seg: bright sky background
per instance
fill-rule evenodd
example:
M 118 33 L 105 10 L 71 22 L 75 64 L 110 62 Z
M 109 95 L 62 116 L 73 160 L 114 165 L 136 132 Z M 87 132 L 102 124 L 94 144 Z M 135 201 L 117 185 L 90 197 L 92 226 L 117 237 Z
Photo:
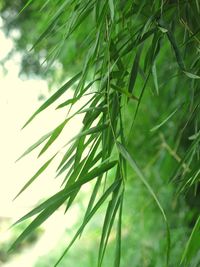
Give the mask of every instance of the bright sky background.
M 69 124 L 66 128 L 58 141 L 50 148 L 48 152 L 38 160 L 36 160 L 40 149 L 30 154 L 19 162 L 15 163 L 15 161 L 27 148 L 39 139 L 42 135 L 55 128 L 58 124 L 64 120 L 67 111 L 55 111 L 55 105 L 40 115 L 24 130 L 20 130 L 23 125 L 41 103 L 38 101 L 38 97 L 41 93 L 47 97 L 49 94 L 48 87 L 45 81 L 41 80 L 29 80 L 23 81 L 19 79 L 18 75 L 19 69 L 20 55 L 17 55 L 6 63 L 6 67 L 8 71 L 7 75 L 5 76 L 0 66 L 0 123 L 1 127 L 0 134 L 0 146 L 1 150 L 0 157 L 1 166 L 0 187 L 0 217 L 5 217 L 12 218 L 14 221 L 31 209 L 41 197 L 49 196 L 58 190 L 62 180 L 56 179 L 54 170 L 63 154 L 61 151 L 54 165 L 49 167 L 45 173 L 39 177 L 37 181 L 14 202 L 12 200 L 21 188 L 35 173 L 42 165 L 47 160 L 73 136 L 77 132 L 81 125 L 80 117 L 78 117 Z M 36 246 L 31 250 L 19 256 L 19 260 L 2 265 L 6 267 L 19 267 L 24 266 L 28 259 L 30 267 L 34 266 L 34 261 L 36 261 L 38 253 L 43 254 L 47 252 L 50 244 L 56 244 L 56 240 L 62 237 L 63 230 L 75 222 L 77 213 L 75 209 L 75 214 L 71 216 L 70 222 L 65 220 L 63 214 L 56 214 L 49 222 L 46 233 Z M 11 49 L 13 45 L 11 40 L 7 39 L 4 34 L 0 31 L 0 59 L 4 58 Z M 0 233 L 0 241 L 5 238 L 8 232 Z M 72 91 L 69 91 L 65 97 L 68 98 L 72 96 Z M 56 228 L 57 237 L 54 231 L 51 230 Z

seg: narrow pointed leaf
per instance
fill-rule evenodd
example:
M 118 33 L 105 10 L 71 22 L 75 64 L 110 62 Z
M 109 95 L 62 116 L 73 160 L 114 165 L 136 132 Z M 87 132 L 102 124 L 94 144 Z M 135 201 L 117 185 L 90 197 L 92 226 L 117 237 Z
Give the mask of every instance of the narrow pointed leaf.
M 111 194 L 121 181 L 119 180 L 118 180 L 114 182 L 113 183 L 103 194 L 94 207 L 88 215 L 84 220 L 82 224 L 78 230 L 70 243 L 61 256 L 54 266 L 55 267 L 59 266 L 58 265 L 66 254 L 78 237 L 84 229 L 87 224 L 91 219 L 93 216 L 102 205 L 110 194 Z
M 119 211 L 118 220 L 117 230 L 116 243 L 115 256 L 114 267 L 120 267 L 121 253 L 121 237 L 122 233 L 121 235 L 122 229 L 121 231 L 122 225 L 122 214 L 123 200 L 123 196 L 121 199 Z
M 186 76 L 192 79 L 200 79 L 200 76 L 197 75 L 186 71 L 183 71 Z
M 114 20 L 114 16 L 115 10 L 114 11 L 115 7 L 114 9 L 114 4 L 113 0 L 109 0 L 109 5 L 112 22 Z
M 55 108 L 58 109 L 65 107 L 70 104 L 74 104 L 78 99 L 79 98 L 73 98 L 69 99 L 62 103 L 58 106 Z
M 42 155 L 50 146 L 59 136 L 64 128 L 66 124 L 69 120 L 70 119 L 67 119 L 59 125 L 52 133 L 51 137 L 50 138 L 43 148 L 42 149 L 38 156 L 38 157 Z
M 26 150 L 16 161 L 16 162 L 18 161 L 25 156 L 31 152 L 41 144 L 52 135 L 53 131 L 50 132 L 46 134 L 42 137 L 35 143 Z
M 181 265 L 185 262 L 188 267 L 188 264 L 194 255 L 199 251 L 200 241 L 200 216 L 199 216 L 194 226 L 191 234 L 185 248 L 182 256 L 180 265 Z
M 81 132 L 70 140 L 68 143 L 68 144 L 75 140 L 76 139 L 86 135 L 90 135 L 95 133 L 100 132 L 107 128 L 108 126 L 108 124 L 101 124 L 103 125 L 98 125 L 96 126 Z
M 21 234 L 15 241 L 11 246 L 9 250 L 10 251 L 14 250 L 19 244 L 37 228 L 46 220 L 63 204 L 63 199 L 62 199 L 58 201 L 51 206 L 42 211 L 33 221 Z
M 166 261 L 167 267 L 169 262 L 170 244 L 170 234 L 168 222 L 165 212 L 163 209 L 163 208 L 157 197 L 152 188 L 146 179 L 144 175 L 135 162 L 129 153 L 124 147 L 121 143 L 118 142 L 117 145 L 118 149 L 121 154 L 127 161 L 138 176 L 147 189 L 148 191 L 155 201 L 163 217 L 166 224 L 167 242 L 167 246 Z
M 134 89 L 134 87 L 136 80 L 138 72 L 139 63 L 142 50 L 143 46 L 140 46 L 142 47 L 138 47 L 140 48 L 138 49 L 136 54 L 135 57 L 131 71 L 130 77 L 129 80 L 128 92 L 132 94 Z
M 185 70 L 185 66 L 180 50 L 171 31 L 168 28 L 168 31 L 166 33 L 173 49 L 177 60 L 177 62 L 179 66 L 182 70 Z
M 165 124 L 180 108 L 179 106 L 178 108 L 177 108 L 168 116 L 160 123 L 151 129 L 150 131 L 155 131 Z
M 125 95 L 126 96 L 131 99 L 139 101 L 138 100 L 138 98 L 133 95 L 133 94 L 122 88 L 121 88 L 114 84 L 111 84 L 111 87 L 115 90 L 116 90 L 121 93 Z
M 35 174 L 23 187 L 20 191 L 15 197 L 14 199 L 15 199 L 24 191 L 38 178 L 38 176 L 42 174 L 52 161 L 55 158 L 56 154 L 44 164 L 42 166 Z
M 25 124 L 23 127 L 23 128 L 27 126 L 40 112 L 44 110 L 48 107 L 53 103 L 63 94 L 80 78 L 81 74 L 81 72 L 80 72 L 71 79 L 66 83 L 57 91 L 44 103 L 40 106 L 38 110 L 33 114 Z
M 159 94 L 159 89 L 158 84 L 157 73 L 156 66 L 155 61 L 152 67 L 152 71 L 153 79 L 156 91 L 157 95 Z
M 119 206 L 118 199 L 119 201 L 119 196 L 118 196 L 120 188 L 120 183 L 118 187 L 117 186 L 114 192 L 112 198 L 108 204 L 104 220 L 101 237 L 99 249 L 98 261 L 98 265 L 99 267 L 103 264 L 102 263 L 106 248 L 108 239 L 111 231 L 115 216 Z
M 70 186 L 65 188 L 54 195 L 48 199 L 28 213 L 21 218 L 16 222 L 13 224 L 15 225 L 33 216 L 41 211 L 50 207 L 62 199 L 65 199 L 62 201 L 64 201 L 69 197 L 72 192 L 78 188 L 79 188 L 84 184 L 99 176 L 103 174 L 114 167 L 116 165 L 117 161 L 113 161 L 109 163 L 104 163 L 95 168 L 88 173 L 83 177 Z

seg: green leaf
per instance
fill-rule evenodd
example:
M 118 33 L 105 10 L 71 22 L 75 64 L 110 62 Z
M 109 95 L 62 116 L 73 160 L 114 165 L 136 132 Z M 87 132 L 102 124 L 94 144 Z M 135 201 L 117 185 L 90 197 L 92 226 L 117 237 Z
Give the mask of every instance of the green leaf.
M 114 267 L 120 267 L 121 251 L 121 234 L 122 230 L 121 232 L 122 224 L 122 214 L 123 200 L 123 196 L 122 194 L 120 201 L 120 205 L 118 219 L 117 232 L 116 241 L 115 258 Z
M 51 137 L 50 138 L 43 148 L 42 149 L 38 156 L 39 158 L 50 146 L 58 137 L 60 135 L 66 124 L 69 120 L 70 119 L 67 119 L 59 125 L 52 133 Z
M 40 112 L 44 110 L 57 100 L 61 95 L 65 93 L 67 89 L 68 89 L 80 78 L 81 74 L 81 72 L 80 72 L 72 78 L 66 83 L 57 91 L 43 104 L 39 107 L 39 108 L 29 119 L 25 124 L 23 127 L 23 128 L 27 126 Z
M 194 226 L 191 234 L 184 250 L 181 260 L 180 265 L 182 265 L 185 261 L 185 263 L 188 267 L 190 265 L 188 265 L 190 261 L 195 255 L 199 250 L 200 242 L 200 216 L 199 216 Z
M 167 33 L 168 31 L 168 29 L 158 26 L 159 30 L 163 33 Z
M 131 71 L 130 77 L 129 80 L 128 92 L 132 94 L 133 92 L 134 87 L 137 77 L 140 58 L 143 46 L 140 46 L 137 51 L 135 57 Z
M 64 2 L 54 14 L 51 18 L 51 19 L 48 26 L 46 28 L 35 42 L 30 50 L 30 51 L 34 49 L 48 34 L 49 33 L 52 31 L 54 25 L 59 18 L 68 3 L 68 1 L 64 1 Z
M 102 131 L 108 127 L 108 124 L 101 124 L 103 125 L 98 125 L 96 126 L 81 132 L 70 140 L 68 143 L 68 144 L 75 140 L 76 139 L 86 135 L 89 135 L 100 132 Z
M 62 167 L 68 159 L 74 152 L 76 148 L 76 144 L 77 145 L 75 141 L 71 146 L 72 147 L 68 148 L 63 157 L 56 171 L 59 171 L 60 167 L 61 169 Z
M 157 95 L 159 94 L 159 89 L 158 84 L 157 73 L 155 61 L 152 66 L 152 71 L 153 79 L 156 91 Z
M 71 177 L 69 178 L 68 182 L 72 184 L 75 179 L 77 180 L 80 179 L 86 175 L 93 166 L 100 160 L 102 156 L 102 152 L 98 153 L 96 157 L 94 157 L 95 154 L 99 145 L 100 137 L 98 141 L 99 142 L 97 142 L 93 148 L 94 149 L 91 149 L 89 153 L 85 158 L 82 165 L 81 162 L 75 169 L 72 175 L 70 175 L 73 177 L 75 173 L 75 177 L 70 182 Z M 68 204 L 66 210 L 69 208 L 79 191 L 79 189 L 77 189 L 70 198 L 68 202 Z M 76 172 L 78 168 L 78 175 Z M 78 167 L 81 165 L 81 168 Z M 103 175 L 103 174 L 104 173 L 100 174 Z
M 109 85 L 112 86 L 110 87 L 117 91 L 123 94 L 129 98 L 135 100 L 139 101 L 137 100 L 139 99 L 132 94 L 125 90 L 126 89 L 121 88 L 114 84 Z
M 29 0 L 23 7 L 20 11 L 17 16 L 19 16 L 31 3 L 32 1 L 33 3 L 33 0 Z
M 73 184 L 65 188 L 54 195 L 35 208 L 31 211 L 25 215 L 16 222 L 13 224 L 15 225 L 29 218 L 43 210 L 49 208 L 58 202 L 62 200 L 64 202 L 70 195 L 73 192 L 84 184 L 101 175 L 105 173 L 109 170 L 113 168 L 117 163 L 117 161 L 113 161 L 108 163 L 103 163 L 93 169 L 83 177 L 77 181 Z
M 58 106 L 55 108 L 58 109 L 65 107 L 70 104 L 74 104 L 79 98 L 72 98 L 70 99 L 69 99 L 62 103 Z
M 61 161 L 56 171 L 59 171 L 68 159 L 74 152 L 76 149 L 77 151 L 77 145 L 78 147 L 79 140 L 77 139 L 66 152 Z M 87 141 L 84 145 L 84 150 L 87 146 L 88 147 L 95 137 L 95 135 L 91 135 Z
M 112 183 L 112 184 L 103 194 L 94 207 L 88 215 L 88 216 L 84 218 L 84 220 L 82 224 L 78 230 L 70 243 L 54 266 L 54 267 L 58 266 L 58 265 L 66 254 L 78 237 L 82 232 L 87 224 L 91 219 L 93 216 L 102 205 L 110 194 L 112 193 L 121 181 L 122 180 L 118 180 Z
M 200 79 L 200 76 L 196 75 L 186 71 L 183 71 L 186 76 L 192 79 Z
M 114 16 L 115 12 L 114 4 L 113 0 L 109 0 L 109 5 L 111 17 L 112 22 L 114 20 Z
M 200 135 L 196 135 L 198 136 L 193 141 L 185 153 L 184 158 L 183 156 L 177 167 L 175 171 L 170 180 L 173 181 L 175 181 L 176 178 L 179 173 L 181 168 L 186 164 L 186 168 L 187 166 L 186 161 L 187 161 L 189 157 L 193 154 L 194 150 L 199 143 L 200 139 Z
M 130 165 L 140 179 L 147 189 L 148 191 L 155 201 L 163 217 L 166 224 L 167 240 L 167 248 L 166 259 L 167 267 L 169 262 L 170 244 L 170 234 L 168 222 L 165 212 L 163 209 L 163 208 L 157 197 L 152 188 L 146 179 L 144 175 L 135 162 L 129 153 L 121 143 L 117 142 L 117 146 L 120 153 Z
M 10 251 L 14 250 L 19 244 L 37 228 L 46 220 L 63 204 L 63 199 L 60 200 L 56 202 L 52 205 L 41 212 L 33 221 L 21 234 L 15 241 L 11 246 L 9 250 Z
M 73 155 L 73 157 L 72 155 L 70 159 L 69 157 L 69 159 L 59 171 L 57 175 L 55 176 L 57 177 L 63 173 L 65 171 L 71 166 L 75 159 L 75 155 Z
M 181 69 L 181 70 L 185 70 L 185 66 L 182 56 L 181 52 L 177 44 L 174 36 L 171 30 L 163 23 L 161 23 L 160 27 L 167 29 L 167 32 L 166 33 L 169 40 L 169 42 L 170 42 L 175 54 L 176 58 L 178 64 Z
M 42 174 L 44 171 L 49 165 L 55 157 L 58 154 L 56 153 L 55 155 L 44 164 L 42 166 L 35 174 L 23 187 L 15 197 L 14 199 L 15 199 L 28 187 L 37 179 L 35 178 L 39 178 L 37 177 Z
M 136 109 L 134 117 L 134 121 L 136 117 L 140 106 L 141 101 L 143 96 L 148 82 L 150 75 L 151 71 L 150 73 L 150 70 L 146 78 L 140 94 Z
M 155 131 L 165 124 L 180 108 L 179 106 L 178 108 L 177 108 L 169 115 L 160 123 L 151 129 L 150 131 Z
M 35 143 L 26 150 L 16 161 L 16 162 L 18 161 L 25 156 L 31 152 L 36 148 L 47 139 L 52 135 L 53 131 L 50 132 L 46 134 L 42 137 Z
M 103 264 L 102 263 L 105 252 L 109 236 L 114 222 L 115 217 L 119 207 L 120 201 L 119 201 L 120 183 L 113 192 L 112 198 L 108 204 L 104 220 L 101 237 L 99 248 L 98 263 L 98 267 L 99 267 Z

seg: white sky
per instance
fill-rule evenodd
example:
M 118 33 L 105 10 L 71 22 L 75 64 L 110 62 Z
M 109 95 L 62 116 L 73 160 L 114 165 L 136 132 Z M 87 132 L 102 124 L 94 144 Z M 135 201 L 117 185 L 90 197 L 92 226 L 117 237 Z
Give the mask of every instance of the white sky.
M 8 72 L 5 77 L 1 68 L 0 74 L 0 123 L 1 127 L 0 136 L 0 146 L 1 150 L 0 157 L 1 167 L 0 190 L 0 216 L 20 216 L 20 209 L 24 210 L 25 206 L 33 205 L 39 198 L 56 191 L 61 181 L 53 179 L 55 175 L 51 167 L 47 170 L 45 175 L 41 175 L 32 187 L 13 203 L 12 199 L 24 184 L 38 169 L 48 159 L 57 151 L 56 149 L 61 147 L 66 143 L 69 138 L 77 132 L 81 125 L 80 118 L 74 119 L 70 125 L 66 128 L 59 141 L 55 142 L 55 146 L 52 146 L 47 153 L 38 160 L 36 160 L 39 151 L 35 152 L 15 164 L 15 161 L 24 151 L 44 134 L 53 129 L 64 120 L 66 113 L 64 110 L 54 111 L 57 104 L 45 111 L 28 126 L 24 130 L 20 130 L 23 125 L 26 121 L 41 103 L 37 101 L 40 93 L 47 96 L 49 95 L 48 88 L 46 82 L 41 80 L 31 80 L 23 81 L 18 78 L 19 64 L 19 54 L 15 58 L 7 62 L 6 67 Z M 12 43 L 9 39 L 5 38 L 4 34 L 0 31 L 0 58 L 4 57 L 12 47 Z M 72 96 L 71 91 L 64 96 L 68 98 Z
M 63 155 L 62 151 L 53 165 L 46 170 L 29 189 L 13 202 L 12 200 L 22 187 L 48 159 L 72 137 L 77 133 L 81 126 L 80 116 L 73 120 L 64 130 L 59 140 L 52 146 L 47 153 L 37 160 L 37 156 L 42 146 L 36 151 L 30 154 L 19 162 L 15 163 L 15 161 L 24 151 L 44 134 L 53 129 L 64 120 L 66 114 L 65 110 L 55 111 L 57 104 L 45 111 L 34 120 L 28 127 L 21 131 L 20 129 L 26 121 L 41 104 L 38 100 L 38 97 L 41 93 L 47 97 L 49 94 L 47 83 L 42 80 L 31 80 L 23 81 L 18 78 L 20 55 L 16 55 L 14 59 L 7 61 L 6 66 L 8 72 L 5 77 L 1 66 L 0 69 L 0 123 L 1 127 L 0 134 L 0 194 L 0 217 L 6 217 L 10 218 L 14 221 L 31 209 L 38 201 L 42 197 L 49 196 L 58 190 L 62 180 L 54 179 L 55 175 L 54 171 Z M 6 267 L 22 267 L 28 261 L 30 267 L 34 266 L 34 262 L 36 261 L 39 254 L 41 255 L 47 252 L 51 246 L 55 245 L 61 237 L 67 225 L 69 228 L 75 221 L 77 217 L 77 208 L 75 207 L 70 216 L 70 221 L 66 221 L 62 212 L 54 215 L 46 225 L 45 233 L 38 243 L 31 250 L 24 252 L 12 261 L 4 265 Z M 2 31 L 0 31 L 0 59 L 4 58 L 13 46 L 12 41 L 6 38 Z M 4 231 L 0 233 L 0 242 L 9 237 L 9 231 Z M 69 91 L 62 100 L 72 97 L 72 91 Z M 51 231 L 56 227 L 57 231 Z

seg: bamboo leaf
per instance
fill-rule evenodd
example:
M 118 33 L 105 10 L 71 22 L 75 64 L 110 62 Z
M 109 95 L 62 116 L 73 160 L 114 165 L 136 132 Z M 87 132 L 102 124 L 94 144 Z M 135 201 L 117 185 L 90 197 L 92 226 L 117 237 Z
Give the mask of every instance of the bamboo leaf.
M 48 26 L 46 28 L 35 42 L 30 50 L 30 51 L 34 49 L 48 34 L 49 33 L 50 33 L 54 25 L 59 18 L 68 3 L 68 1 L 64 1 L 64 2 L 54 14 L 51 19 Z
M 113 192 L 112 198 L 108 204 L 108 205 L 105 216 L 104 221 L 99 248 L 98 263 L 98 267 L 100 267 L 102 264 L 103 259 L 105 252 L 109 236 L 112 228 L 117 211 L 119 207 L 120 202 L 119 199 L 120 183 Z
M 146 179 L 144 175 L 135 162 L 129 153 L 124 147 L 121 143 L 117 142 L 117 147 L 120 153 L 130 165 L 140 179 L 147 189 L 148 191 L 155 201 L 163 217 L 166 224 L 167 240 L 167 248 L 166 259 L 167 267 L 169 262 L 170 244 L 170 234 L 167 217 L 166 216 L 165 211 L 164 211 L 162 206 L 152 188 Z
M 71 241 L 67 248 L 66 248 L 61 256 L 54 266 L 54 267 L 58 266 L 60 262 L 61 262 L 63 258 L 69 250 L 78 237 L 82 232 L 87 224 L 91 219 L 93 216 L 102 205 L 108 197 L 111 194 L 121 181 L 122 180 L 118 180 L 112 183 L 112 184 L 103 194 L 94 207 L 88 215 L 88 216 L 84 218 L 84 220 L 82 224 Z
M 52 135 L 53 131 L 50 132 L 46 134 L 42 137 L 35 143 L 26 150 L 16 161 L 16 162 L 18 161 L 25 156 L 31 152 L 41 144 Z
M 185 262 L 186 265 L 188 265 L 193 256 L 199 251 L 200 241 L 200 216 L 199 216 L 194 226 L 191 234 L 184 250 L 181 260 L 180 265 L 181 265 Z
M 69 99 L 62 103 L 58 106 L 55 108 L 58 109 L 65 107 L 70 104 L 74 104 L 78 99 L 79 98 L 73 98 Z
M 160 26 L 168 31 L 166 31 L 166 32 L 169 42 L 170 42 L 175 54 L 176 58 L 178 64 L 181 69 L 181 70 L 185 70 L 185 66 L 182 56 L 181 52 L 177 44 L 174 36 L 172 32 L 164 23 L 160 23 Z
M 160 123 L 151 129 L 150 131 L 155 131 L 165 124 L 180 108 L 179 106 L 178 108 L 177 108 L 169 115 Z
M 122 229 L 121 231 L 122 225 L 122 213 L 123 201 L 123 197 L 121 197 L 120 201 L 119 205 L 120 204 L 118 219 L 117 232 L 116 242 L 115 257 L 114 267 L 120 267 L 121 251 L 121 233 Z
M 23 7 L 18 14 L 18 17 L 33 1 L 34 0 L 29 0 Z
M 38 156 L 39 158 L 50 146 L 58 137 L 60 135 L 66 124 L 69 120 L 70 119 L 67 119 L 59 125 L 52 133 L 51 137 L 50 138 L 43 148 L 42 149 Z
M 81 74 L 81 72 L 80 72 L 72 78 L 66 83 L 57 91 L 43 104 L 39 107 L 39 108 L 29 119 L 25 124 L 23 127 L 23 128 L 27 126 L 40 112 L 44 110 L 48 107 L 53 103 L 63 94 L 80 78 Z
M 16 222 L 15 222 L 13 226 L 31 217 L 45 209 L 52 208 L 50 207 L 62 200 L 64 202 L 71 194 L 73 192 L 84 184 L 90 181 L 95 178 L 100 176 L 106 172 L 114 167 L 117 163 L 117 161 L 113 161 L 108 163 L 103 163 L 93 169 L 83 177 L 77 181 L 73 184 L 65 188 L 54 195 L 35 208 L 31 211 L 25 215 Z
M 115 12 L 114 4 L 113 0 L 109 0 L 109 5 L 111 17 L 112 22 L 114 20 L 114 16 Z
M 107 128 L 108 126 L 108 124 L 101 124 L 103 125 L 98 125 L 96 126 L 81 132 L 70 140 L 68 143 L 68 144 L 75 140 L 75 139 L 79 138 L 83 136 L 89 135 L 100 132 Z
M 41 212 L 33 221 L 21 234 L 15 241 L 11 246 L 9 250 L 10 251 L 14 250 L 19 244 L 37 228 L 46 220 L 63 204 L 63 199 L 56 202 L 52 205 Z
M 156 65 L 154 61 L 154 64 L 152 66 L 152 71 L 153 79 L 156 91 L 157 95 L 159 94 L 159 90 L 158 83 L 157 74 Z
M 123 94 L 129 98 L 135 100 L 139 101 L 137 100 L 139 99 L 132 94 L 125 90 L 126 89 L 121 88 L 114 84 L 111 84 L 111 88 L 113 88 L 113 89 L 118 91 L 119 92 Z
M 197 75 L 186 71 L 183 71 L 186 76 L 192 79 L 200 79 L 200 76 Z
M 138 72 L 139 63 L 142 50 L 143 46 L 140 46 L 136 53 L 135 57 L 131 71 L 130 77 L 129 80 L 128 92 L 132 94 L 133 92 L 134 87 L 136 80 Z
M 42 166 L 35 174 L 23 187 L 15 197 L 14 200 L 24 191 L 38 178 L 38 176 L 42 174 L 46 169 L 55 157 L 58 154 L 56 154 L 44 164 Z

